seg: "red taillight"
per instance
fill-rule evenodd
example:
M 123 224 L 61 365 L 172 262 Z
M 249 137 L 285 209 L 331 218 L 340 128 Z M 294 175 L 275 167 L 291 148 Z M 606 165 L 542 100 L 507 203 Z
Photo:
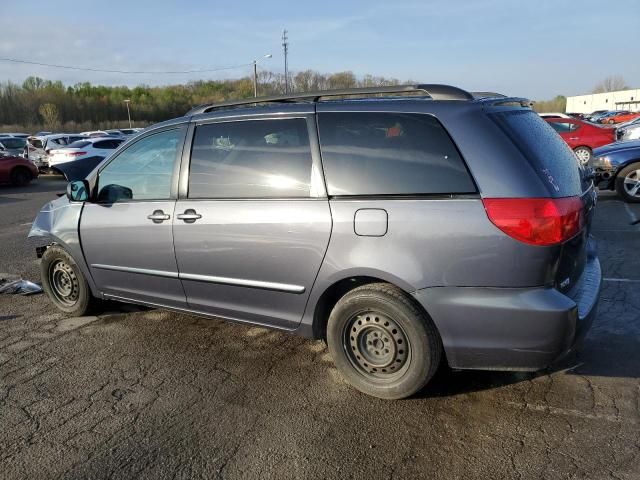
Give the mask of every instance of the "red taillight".
M 533 245 L 547 246 L 560 244 L 572 238 L 582 230 L 584 223 L 583 201 L 578 197 L 554 198 L 495 198 L 483 199 L 483 203 L 488 216 L 492 223 L 512 238 Z
M 66 155 L 69 156 L 79 156 L 84 155 L 88 152 L 81 151 L 77 151 L 79 152 L 67 152 Z

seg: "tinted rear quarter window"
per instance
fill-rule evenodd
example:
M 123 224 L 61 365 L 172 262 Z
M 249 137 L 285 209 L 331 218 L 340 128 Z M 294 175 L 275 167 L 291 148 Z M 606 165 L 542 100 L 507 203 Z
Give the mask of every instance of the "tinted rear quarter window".
M 464 162 L 448 134 L 434 116 L 419 114 L 355 112 L 326 112 L 318 114 L 322 158 L 329 195 L 398 195 L 475 193 L 476 189 Z
M 197 126 L 192 147 L 189 180 L 188 198 L 249 198 L 272 197 L 308 197 L 310 193 L 312 166 L 312 160 L 306 120 L 301 118 L 291 119 L 232 121 Z
M 26 145 L 26 141 L 24 139 L 16 138 L 2 138 L 0 141 L 6 148 L 11 149 L 17 149 L 22 148 Z
M 579 167 L 575 155 L 565 142 L 548 123 L 531 110 L 506 110 L 501 112 L 491 113 L 490 117 L 494 119 L 530 163 L 539 176 L 547 186 L 552 197 L 563 197 L 581 195 L 583 187 Z
M 70 148 L 83 148 L 91 143 L 91 142 L 84 140 L 81 140 L 74 142 L 67 146 Z

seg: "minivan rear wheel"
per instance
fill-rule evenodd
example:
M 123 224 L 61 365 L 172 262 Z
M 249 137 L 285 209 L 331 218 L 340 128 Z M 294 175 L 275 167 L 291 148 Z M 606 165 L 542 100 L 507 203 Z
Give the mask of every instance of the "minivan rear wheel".
M 330 352 L 339 371 L 352 386 L 364 393 L 384 399 L 400 399 L 413 395 L 424 387 L 435 373 L 439 365 L 442 349 L 440 338 L 432 321 L 409 296 L 393 285 L 381 283 L 374 283 L 361 286 L 349 292 L 338 301 L 330 315 L 327 327 L 327 342 Z
M 92 297 L 87 281 L 73 258 L 60 246 L 53 245 L 44 252 L 41 263 L 41 273 L 43 289 L 56 307 L 60 310 L 72 316 L 81 316 L 87 314 L 97 301 Z

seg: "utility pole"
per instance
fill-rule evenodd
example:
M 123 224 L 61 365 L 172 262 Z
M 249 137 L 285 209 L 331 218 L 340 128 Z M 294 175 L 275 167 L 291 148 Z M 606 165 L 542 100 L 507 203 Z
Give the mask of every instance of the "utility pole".
M 124 101 L 126 105 L 127 109 L 129 125 L 129 128 L 132 128 L 132 125 L 130 111 L 129 105 L 130 103 L 130 99 L 125 99 Z
M 285 86 L 285 94 L 289 94 L 289 89 L 288 80 L 289 82 L 288 73 L 288 43 L 287 30 L 284 28 L 282 36 L 282 43 L 284 55 L 284 64 Z
M 254 96 L 255 99 L 258 95 L 258 86 L 257 65 L 257 61 L 259 60 L 253 60 L 253 78 Z M 272 54 L 267 54 L 263 56 L 264 59 L 268 59 L 272 58 Z
M 257 91 L 257 62 L 255 59 L 253 62 L 253 80 L 254 94 L 254 98 L 256 98 L 258 96 Z

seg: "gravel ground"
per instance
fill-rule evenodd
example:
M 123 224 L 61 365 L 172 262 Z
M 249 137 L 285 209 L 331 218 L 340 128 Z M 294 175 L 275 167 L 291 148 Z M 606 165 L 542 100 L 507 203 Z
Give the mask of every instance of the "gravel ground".
M 335 370 L 324 344 L 273 331 L 161 311 L 119 306 L 97 317 L 66 318 L 51 306 L 45 296 L 0 296 L 0 478 L 320 478 L 543 479 L 547 478 L 640 479 L 640 284 L 639 227 L 629 224 L 640 217 L 640 205 L 627 206 L 611 195 L 602 196 L 594 229 L 606 278 L 598 317 L 580 352 L 544 373 L 529 374 L 441 371 L 425 390 L 410 400 L 392 402 L 366 397 L 346 385 Z M 34 250 L 35 242 L 24 239 L 39 207 L 64 189 L 62 181 L 43 176 L 36 184 L 20 189 L 0 186 L 0 274 L 39 280 Z

